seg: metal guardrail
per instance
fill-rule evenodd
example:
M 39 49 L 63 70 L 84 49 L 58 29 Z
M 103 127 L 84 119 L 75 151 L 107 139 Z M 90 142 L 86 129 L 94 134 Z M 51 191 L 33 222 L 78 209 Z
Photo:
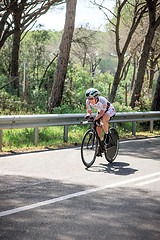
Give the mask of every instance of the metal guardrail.
M 79 125 L 84 118 L 85 114 L 47 114 L 43 115 L 16 115 L 0 116 L 0 150 L 2 150 L 2 143 L 3 129 L 7 129 L 28 128 L 34 128 L 34 144 L 37 145 L 38 143 L 38 128 L 41 127 L 62 126 L 64 126 L 64 141 L 67 141 L 68 137 L 68 127 L 66 126 L 73 125 Z M 141 121 L 150 121 L 150 130 L 152 133 L 153 129 L 153 121 L 158 120 L 160 120 L 160 111 L 151 111 L 149 112 L 129 112 L 117 113 L 114 119 L 109 122 L 111 122 L 115 124 L 117 123 L 126 122 L 132 122 L 132 134 L 135 135 L 136 131 L 136 122 Z

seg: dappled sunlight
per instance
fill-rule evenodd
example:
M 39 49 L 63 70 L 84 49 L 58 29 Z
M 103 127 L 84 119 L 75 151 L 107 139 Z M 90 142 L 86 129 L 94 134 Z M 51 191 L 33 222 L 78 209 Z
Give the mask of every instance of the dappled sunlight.
M 149 159 L 160 160 L 160 138 L 154 138 L 150 139 L 147 139 L 142 141 L 140 140 L 127 141 L 120 144 L 120 148 L 119 153 L 120 156 L 131 156 L 144 159 Z M 141 141 L 141 145 L 140 143 L 139 141 Z
M 143 239 L 147 240 L 154 239 L 158 239 L 159 231 L 158 221 L 159 215 L 158 211 L 159 207 L 158 194 L 139 189 L 120 188 L 109 189 L 77 197 L 40 207 L 1 218 L 0 235 L 2 239 L 9 239 L 11 235 L 15 239 L 79 239 L 113 239 L 117 240 L 124 239 Z M 3 199 L 3 207 L 1 204 L 1 211 L 15 208 L 29 204 L 47 200 L 72 193 L 87 190 L 91 186 L 86 186 L 75 184 L 64 184 L 64 182 L 45 179 L 40 180 L 44 182 L 39 182 L 39 179 L 22 177 L 18 176 L 11 177 L 7 176 L 7 182 L 11 181 L 11 186 L 13 180 L 18 183 L 21 178 L 21 186 L 10 191 L 11 197 Z M 1 196 L 8 194 L 5 188 L 5 192 L 1 191 Z M 129 166 L 122 163 L 122 168 Z M 27 181 L 30 185 L 25 185 Z M 115 168 L 119 165 L 115 164 Z

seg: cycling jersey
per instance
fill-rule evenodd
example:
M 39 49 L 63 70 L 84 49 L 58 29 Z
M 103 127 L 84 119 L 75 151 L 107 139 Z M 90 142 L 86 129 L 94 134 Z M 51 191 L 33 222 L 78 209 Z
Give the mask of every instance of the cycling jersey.
M 105 98 L 101 96 L 100 97 L 99 95 L 98 100 L 95 104 L 91 104 L 87 98 L 86 103 L 87 110 L 91 110 L 91 107 L 98 110 L 99 113 L 102 109 L 103 110 L 108 113 L 111 118 L 116 113 L 114 108 L 112 104 Z

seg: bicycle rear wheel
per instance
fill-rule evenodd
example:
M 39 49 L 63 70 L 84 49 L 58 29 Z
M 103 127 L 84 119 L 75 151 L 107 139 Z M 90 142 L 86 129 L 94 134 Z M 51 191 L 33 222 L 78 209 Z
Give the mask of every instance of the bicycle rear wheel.
M 93 130 L 88 130 L 85 134 L 82 141 L 81 150 L 81 156 L 83 164 L 87 167 L 90 167 L 94 162 L 95 161 L 98 147 L 98 144 L 95 133 Z
M 105 153 L 105 157 L 107 161 L 111 163 L 112 162 L 116 159 L 119 149 L 119 138 L 118 133 L 115 128 L 111 128 L 110 130 L 109 139 L 109 145 L 108 143 L 109 148 L 106 149 Z

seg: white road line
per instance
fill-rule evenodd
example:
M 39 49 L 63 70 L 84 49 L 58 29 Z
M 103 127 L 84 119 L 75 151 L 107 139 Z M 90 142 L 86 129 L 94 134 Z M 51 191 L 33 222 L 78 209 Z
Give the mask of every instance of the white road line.
M 160 137 L 149 137 L 149 138 L 135 139 L 126 140 L 122 140 L 119 142 L 120 144 L 127 143 L 132 143 L 142 141 L 147 141 L 160 139 Z
M 120 186 L 130 183 L 135 182 L 141 180 L 143 180 L 147 178 L 154 177 L 158 175 L 160 175 L 160 172 L 158 172 L 156 173 L 151 174 L 144 176 L 139 177 L 132 179 L 126 180 L 121 182 L 115 183 L 108 185 L 103 186 L 79 192 L 67 195 L 59 197 L 44 201 L 29 205 L 23 206 L 24 207 L 19 207 L 14 209 L 8 210 L 1 212 L 0 213 L 0 217 L 1 217 L 24 211 L 25 211 L 47 205 L 62 201 L 76 197 L 85 195 L 96 192 L 109 188 L 119 187 Z
M 136 184 L 136 186 L 141 186 L 153 183 L 159 181 L 160 181 L 160 178 L 157 178 L 153 179 L 146 181 Z
M 135 139 L 126 140 L 122 140 L 118 143 L 122 144 L 127 143 L 132 143 L 140 141 L 144 141 L 155 140 L 160 139 L 160 137 L 151 137 L 149 138 Z M 73 148 L 75 150 L 79 149 L 78 150 L 82 148 L 80 147 L 74 147 L 72 148 L 73 147 L 66 149 L 55 149 L 52 151 L 67 151 L 65 150 L 69 151 L 73 151 Z

